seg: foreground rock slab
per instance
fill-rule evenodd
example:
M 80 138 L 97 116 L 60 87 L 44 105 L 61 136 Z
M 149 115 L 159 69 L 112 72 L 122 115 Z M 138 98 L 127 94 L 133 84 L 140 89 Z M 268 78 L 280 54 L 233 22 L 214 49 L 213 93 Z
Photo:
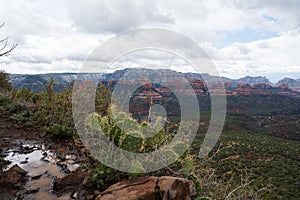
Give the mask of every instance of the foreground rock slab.
M 27 172 L 25 171 L 17 165 L 15 165 L 1 175 L 0 182 L 0 187 L 11 187 L 16 185 L 20 183 L 20 182 L 24 182 L 24 178 L 25 178 Z
M 192 196 L 196 195 L 196 191 L 195 186 L 193 182 L 189 180 L 181 178 L 166 176 L 160 177 L 156 177 L 150 176 L 152 177 L 142 177 L 129 180 L 122 181 L 111 186 L 97 197 L 96 200 L 157 200 L 190 200 Z
M 82 170 L 78 170 L 62 178 L 56 179 L 53 183 L 53 191 L 57 194 L 61 194 L 64 192 L 73 192 L 81 187 L 86 177 L 88 177 L 88 172 L 86 172 Z
M 8 170 L 1 174 L 0 179 L 0 195 L 1 193 L 0 199 L 15 199 L 15 196 L 16 198 L 18 192 L 22 189 L 23 184 L 25 184 L 26 180 L 26 176 L 27 172 L 25 171 L 17 165 L 14 165 Z

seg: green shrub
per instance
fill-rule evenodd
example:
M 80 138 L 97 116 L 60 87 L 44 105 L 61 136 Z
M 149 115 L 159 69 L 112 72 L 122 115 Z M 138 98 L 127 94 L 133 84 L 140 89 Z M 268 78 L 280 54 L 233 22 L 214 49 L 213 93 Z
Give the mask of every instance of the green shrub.
M 11 90 L 12 88 L 12 86 L 8 79 L 8 73 L 4 72 L 6 71 L 0 70 L 0 89 L 2 89 Z
M 205 197 L 198 197 L 194 200 L 211 200 L 211 198 Z
M 112 113 L 111 108 L 109 108 L 107 116 L 101 116 L 96 113 L 91 114 L 88 118 L 86 123 L 87 133 L 92 137 L 97 137 L 97 134 L 100 134 L 99 126 L 104 134 L 117 146 L 128 151 L 138 153 L 146 152 L 150 152 L 168 143 L 171 134 L 166 132 L 162 127 L 153 137 L 145 138 L 141 138 L 146 132 L 150 133 L 154 132 L 155 128 L 148 126 L 147 122 L 139 123 L 129 115 L 124 112 L 119 112 L 115 117 Z M 159 122 L 157 122 L 158 127 Z
M 54 124 L 46 128 L 47 132 L 47 133 L 56 138 L 63 139 L 67 139 L 72 137 L 73 135 L 74 129 L 65 125 L 58 124 Z
M 13 89 L 12 95 L 12 99 L 16 101 L 23 102 L 32 102 L 36 95 L 31 89 L 27 88 L 20 88 L 22 89 L 14 90 Z
M 30 122 L 31 120 L 31 118 L 32 114 L 30 110 L 24 110 L 19 113 L 14 114 L 10 116 L 10 119 L 14 120 L 15 122 L 20 123 Z
M 0 99 L 0 106 L 7 106 L 10 102 L 10 98 L 7 96 L 1 96 Z
M 25 111 L 28 110 L 25 105 L 23 105 L 17 102 L 12 102 L 14 103 L 8 104 L 5 108 L 5 110 L 7 113 L 12 115 L 13 114 L 17 114 Z
M 107 178 L 111 176 L 111 174 L 113 171 L 112 169 L 104 165 L 100 164 L 100 165 L 96 167 L 93 171 L 92 176 L 92 181 L 96 184 L 97 188 L 104 186 L 105 183 Z
M 34 108 L 34 118 L 36 123 L 40 125 L 45 125 L 47 126 L 55 123 L 56 124 L 63 124 L 70 127 L 74 127 L 74 124 L 72 112 L 72 103 L 71 92 L 73 92 L 69 89 L 64 90 L 64 91 L 56 93 L 52 93 L 51 91 L 45 92 L 43 92 L 37 95 L 35 95 L 33 100 L 35 101 Z

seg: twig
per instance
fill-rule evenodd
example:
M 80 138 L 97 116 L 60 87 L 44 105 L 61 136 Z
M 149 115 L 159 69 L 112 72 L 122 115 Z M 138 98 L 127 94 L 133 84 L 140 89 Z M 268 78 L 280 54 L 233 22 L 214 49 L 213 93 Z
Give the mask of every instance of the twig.
M 225 199 L 228 199 L 233 193 L 242 188 L 252 183 L 254 181 L 252 180 L 244 184 L 239 186 L 231 191 L 226 197 Z
M 19 44 L 13 43 L 11 47 L 9 47 L 11 48 L 7 50 L 2 53 L 0 53 L 0 57 L 9 55 L 9 53 L 15 49 L 18 45 Z M 8 41 L 9 37 L 7 37 L 5 38 L 0 40 L 0 43 L 3 43 L 4 41 L 4 44 L 0 50 L 0 52 L 4 50 L 7 46 L 8 45 Z M 3 22 L 0 26 L 0 29 L 6 24 L 4 23 Z

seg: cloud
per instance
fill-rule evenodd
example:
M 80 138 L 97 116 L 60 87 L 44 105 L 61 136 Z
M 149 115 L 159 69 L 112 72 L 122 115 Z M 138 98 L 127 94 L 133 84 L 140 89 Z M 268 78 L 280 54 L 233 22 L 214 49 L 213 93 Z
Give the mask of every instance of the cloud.
M 30 74 L 58 72 L 78 72 L 83 62 L 86 58 L 99 43 L 98 38 L 93 36 L 87 37 L 81 34 L 72 34 L 64 36 L 62 35 L 59 39 L 51 36 L 31 35 L 24 36 L 24 42 L 20 44 L 12 53 L 9 57 L 3 58 L 3 62 L 1 63 L 1 68 L 10 73 L 28 73 Z
M 283 29 L 288 28 L 295 28 L 299 27 L 300 23 L 300 14 L 299 12 L 300 8 L 300 4 L 298 0 L 285 0 L 287 1 L 277 0 L 264 1 L 258 0 L 246 1 L 234 0 L 233 2 L 236 7 L 241 10 L 247 13 L 261 13 L 261 15 L 266 21 L 271 22 L 268 24 L 277 24 L 278 26 L 273 26 L 274 29 L 275 27 L 280 29 L 279 26 Z M 272 26 L 268 27 L 272 29 Z
M 218 60 L 214 60 L 219 69 L 224 72 L 230 77 L 239 76 L 244 76 L 245 74 L 252 75 L 268 75 L 278 73 L 295 73 L 300 72 L 300 57 L 296 55 L 299 53 L 300 41 L 300 30 L 296 31 L 291 31 L 274 38 L 267 39 L 246 43 L 238 43 L 232 44 L 222 49 L 213 49 L 215 50 L 214 54 L 217 54 L 219 59 Z
M 9 35 L 12 40 L 20 44 L 24 43 L 24 38 L 28 35 L 56 35 L 66 34 L 70 31 L 71 27 L 69 22 L 67 18 L 65 18 L 66 14 L 64 10 L 61 6 L 62 4 L 59 0 L 47 1 L 39 2 L 41 1 L 25 1 L 19 0 L 13 1 L 8 1 L 0 0 L 0 19 L 7 24 L 0 31 L 0 35 Z
M 163 24 L 174 23 L 174 19 L 166 13 L 162 13 L 154 3 L 153 1 L 149 0 L 143 1 L 133 0 L 125 1 L 121 0 L 113 1 L 108 1 L 90 0 L 86 1 L 72 0 L 73 1 L 68 1 L 67 6 L 69 16 L 75 26 L 79 28 L 80 30 L 91 33 L 117 33 L 135 28 L 142 26 L 148 25 Z
M 1 69 L 4 69 L 11 73 L 38 73 L 66 71 L 76 71 L 80 69 L 82 63 L 94 48 L 121 31 L 144 27 L 160 27 L 179 32 L 189 37 L 201 45 L 214 62 L 222 74 L 232 77 L 238 76 L 283 73 L 296 73 L 300 72 L 299 66 L 300 58 L 297 54 L 300 50 L 300 2 L 296 0 L 290 0 L 282 1 L 278 0 L 264 1 L 257 0 L 247 1 L 234 0 L 228 1 L 222 1 L 214 0 L 206 1 L 184 0 L 180 1 L 166 0 L 162 1 L 156 0 L 139 1 L 135 0 L 124 1 L 92 0 L 85 1 L 75 0 L 46 0 L 42 1 L 26 0 L 20 0 L 10 1 L 0 0 L 0 19 L 7 23 L 0 31 L 0 38 L 10 36 L 10 42 L 19 44 L 10 57 L 0 58 Z M 134 64 L 130 60 L 138 59 L 142 62 L 164 63 L 164 65 L 172 65 L 176 70 L 175 60 L 166 56 L 162 56 L 158 53 L 149 53 L 147 54 L 134 54 L 123 61 L 127 65 Z M 152 40 L 156 42 L 169 39 L 154 35 L 137 42 L 141 43 L 145 40 Z M 113 48 L 118 49 L 119 44 L 115 43 Z M 175 48 L 179 45 L 179 41 L 173 44 Z

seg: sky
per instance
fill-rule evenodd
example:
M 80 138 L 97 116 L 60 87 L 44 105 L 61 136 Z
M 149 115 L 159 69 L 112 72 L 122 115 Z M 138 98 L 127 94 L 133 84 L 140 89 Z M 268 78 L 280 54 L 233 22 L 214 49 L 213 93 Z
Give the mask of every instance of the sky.
M 254 0 L 249 1 L 235 0 L 212 0 L 208 1 L 196 0 L 166 0 L 162 1 L 154 0 L 47 0 L 40 1 L 34 0 L 18 0 L 12 1 L 0 0 L 0 23 L 5 21 L 5 26 L 0 29 L 0 39 L 9 36 L 9 44 L 17 43 L 18 47 L 8 56 L 0 57 L 0 69 L 10 73 L 29 74 L 60 72 L 79 72 L 82 64 L 95 48 L 121 32 L 143 28 L 157 27 L 180 33 L 190 38 L 203 48 L 216 67 L 220 75 L 232 78 L 239 78 L 245 76 L 267 76 L 273 83 L 284 77 L 300 78 L 300 0 L 272 0 L 268 1 Z M 172 65 L 174 69 L 182 69 L 182 63 L 168 55 L 153 55 L 156 53 L 148 53 L 143 55 L 131 56 L 122 66 L 134 66 L 136 61 L 140 59 L 163 65 Z M 173 58 L 173 63 L 166 61 Z M 186 65 L 184 71 L 189 71 Z

